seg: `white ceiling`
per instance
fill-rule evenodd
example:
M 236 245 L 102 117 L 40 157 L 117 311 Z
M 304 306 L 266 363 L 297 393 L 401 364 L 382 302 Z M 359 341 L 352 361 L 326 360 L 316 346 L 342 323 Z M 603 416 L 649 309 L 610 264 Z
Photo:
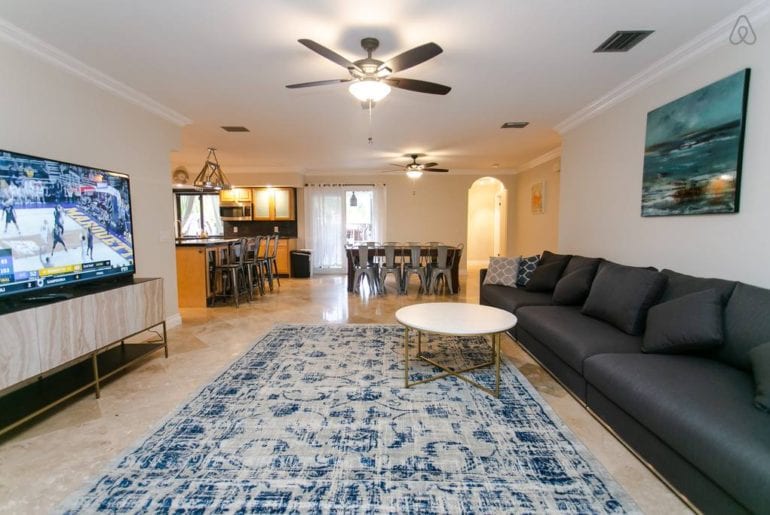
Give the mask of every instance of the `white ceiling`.
M 182 147 L 172 154 L 172 165 L 184 164 L 194 170 L 202 165 L 208 146 L 215 145 L 224 170 L 315 173 L 371 172 L 384 169 L 406 152 L 426 152 L 429 159 L 453 170 L 513 168 L 559 145 L 560 139 L 553 126 L 750 2 L 746 0 L 398 0 L 364 1 L 340 0 L 65 0 L 1 0 L 0 17 L 92 67 L 133 88 L 192 120 L 183 130 Z M 366 56 L 358 41 L 367 35 L 379 38 L 382 44 L 374 56 L 382 60 L 432 40 L 445 50 L 438 57 L 395 75 L 447 84 L 454 89 L 445 97 L 395 90 L 373 110 L 373 144 L 368 144 L 369 117 L 343 84 L 296 90 L 285 89 L 285 84 L 348 77 L 347 71 L 298 44 L 296 39 L 309 38 L 353 60 Z M 627 54 L 593 54 L 592 50 L 617 29 L 653 29 L 657 32 Z M 526 130 L 499 129 L 504 121 L 530 120 Z M 227 134 L 220 125 L 244 125 L 252 130 L 246 134 Z

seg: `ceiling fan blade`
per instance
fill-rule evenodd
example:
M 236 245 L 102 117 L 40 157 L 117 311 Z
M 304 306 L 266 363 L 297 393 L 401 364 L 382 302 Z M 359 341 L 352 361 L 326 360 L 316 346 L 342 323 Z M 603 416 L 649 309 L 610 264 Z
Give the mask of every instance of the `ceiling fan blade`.
M 403 169 L 405 168 L 405 166 L 401 164 L 392 163 L 388 163 L 392 166 L 394 166 Z
M 426 169 L 434 167 L 438 165 L 438 163 L 432 162 L 428 163 L 424 163 L 422 166 Z
M 286 88 L 292 89 L 309 87 L 325 85 L 340 83 L 348 82 L 353 79 L 333 79 L 331 80 L 326 80 L 301 83 L 286 85 Z
M 436 168 L 425 168 L 421 171 L 428 172 L 438 172 L 445 173 L 450 171 L 448 169 Z
M 442 53 L 443 49 L 435 43 L 430 42 L 404 52 L 390 59 L 379 67 L 380 70 L 387 68 L 392 72 L 396 72 L 407 69 L 426 61 Z
M 300 39 L 297 41 L 311 50 L 339 65 L 345 68 L 351 68 L 359 70 L 361 69 L 352 62 L 332 50 L 309 39 Z
M 388 78 L 382 80 L 393 87 L 423 93 L 445 95 L 451 91 L 451 87 L 435 83 L 413 79 L 397 78 Z

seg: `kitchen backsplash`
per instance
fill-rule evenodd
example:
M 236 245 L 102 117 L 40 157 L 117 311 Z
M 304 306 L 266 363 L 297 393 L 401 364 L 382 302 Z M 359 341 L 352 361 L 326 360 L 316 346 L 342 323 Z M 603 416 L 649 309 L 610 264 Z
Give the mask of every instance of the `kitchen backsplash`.
M 233 222 L 224 221 L 224 227 L 225 237 L 230 238 L 235 237 L 252 236 L 272 234 L 275 226 L 279 228 L 279 233 L 283 236 L 297 238 L 297 221 L 231 221 Z M 238 228 L 238 232 L 233 231 L 236 226 Z

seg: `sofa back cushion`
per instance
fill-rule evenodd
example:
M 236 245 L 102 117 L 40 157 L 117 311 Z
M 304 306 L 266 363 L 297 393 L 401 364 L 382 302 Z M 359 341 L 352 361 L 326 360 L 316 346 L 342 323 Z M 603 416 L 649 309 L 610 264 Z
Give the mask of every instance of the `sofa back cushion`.
M 723 306 L 727 304 L 727 302 L 735 287 L 738 282 L 712 278 L 701 278 L 679 273 L 665 268 L 662 272 L 668 277 L 667 285 L 661 297 L 660 302 L 664 302 L 693 293 L 710 289 L 714 289 L 719 296 Z
M 656 303 L 665 287 L 667 278 L 662 273 L 649 269 L 626 266 L 604 261 L 600 266 L 593 282 L 587 299 L 582 309 L 584 314 L 606 321 L 627 334 L 636 335 L 642 334 L 645 326 L 647 312 L 652 305 Z
M 599 258 L 590 258 L 579 256 L 572 256 L 564 270 L 563 275 L 565 276 L 573 272 L 583 268 L 588 267 L 592 269 L 595 276 L 595 274 L 602 260 Z
M 526 285 L 527 290 L 539 292 L 549 292 L 553 290 L 567 265 L 570 260 L 571 256 L 567 255 L 554 254 L 548 251 L 544 251 L 536 268 Z
M 751 349 L 764 343 L 770 341 L 770 290 L 738 282 L 730 297 L 724 312 L 725 344 L 715 354 L 716 359 L 743 370 L 750 370 L 750 360 L 749 353 Z
M 723 344 L 723 305 L 717 292 L 713 288 L 688 294 L 653 306 L 649 310 L 642 345 L 642 351 L 652 353 L 683 353 L 700 351 L 717 347 Z
M 580 256 L 572 256 L 561 277 L 555 287 L 553 293 L 553 302 L 557 305 L 582 305 L 586 299 L 599 266 L 601 259 L 597 258 L 588 258 Z

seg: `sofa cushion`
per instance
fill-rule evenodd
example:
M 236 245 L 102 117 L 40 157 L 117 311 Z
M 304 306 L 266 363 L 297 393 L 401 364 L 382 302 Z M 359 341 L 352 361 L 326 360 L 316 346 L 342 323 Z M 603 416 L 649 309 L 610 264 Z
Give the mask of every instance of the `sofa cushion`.
M 598 267 L 602 260 L 599 258 L 589 258 L 581 256 L 577 256 L 573 255 L 570 259 L 562 275 L 566 275 L 580 269 L 587 267 L 592 268 L 595 273 Z
M 722 303 L 715 289 L 710 289 L 688 294 L 656 305 L 649 309 L 642 346 L 642 352 L 676 353 L 702 350 L 719 346 L 723 343 Z
M 489 264 L 486 275 L 482 284 L 497 284 L 507 286 L 515 287 L 517 282 L 519 265 L 522 256 L 515 257 L 490 257 Z
M 530 292 L 523 289 L 497 285 L 482 285 L 480 289 L 480 304 L 497 307 L 513 313 L 521 306 L 536 305 L 551 305 L 551 295 L 548 293 Z
M 519 266 L 517 282 L 517 286 L 525 286 L 531 277 L 538 265 L 540 259 L 539 255 L 521 257 Z
M 749 350 L 770 341 L 770 290 L 738 282 L 724 310 L 725 345 L 719 348 L 714 356 L 719 360 L 746 371 L 750 370 Z
M 679 273 L 665 268 L 661 273 L 668 277 L 668 281 L 663 293 L 660 298 L 660 302 L 664 302 L 692 293 L 709 289 L 714 289 L 718 294 L 723 305 L 726 304 L 735 287 L 737 282 L 720 279 L 710 278 L 702 278 Z
M 554 254 L 545 250 L 540 260 L 530 279 L 526 284 L 526 288 L 531 291 L 546 292 L 552 291 L 562 274 L 570 259 L 570 256 Z
M 752 370 L 755 387 L 755 392 L 754 403 L 757 408 L 770 413 L 770 342 L 753 348 L 749 353 L 752 366 Z
M 554 352 L 571 367 L 579 373 L 583 372 L 583 362 L 586 358 L 598 353 L 615 352 L 640 352 L 641 337 L 625 334 L 607 323 L 581 314 L 580 308 L 563 306 L 527 306 L 519 308 L 516 313 L 518 320 L 517 327 L 525 329 L 529 334 Z
M 753 408 L 752 400 L 754 393 L 750 374 L 711 359 L 695 356 L 648 354 L 602 354 L 586 359 L 584 369 L 586 380 L 595 388 L 737 499 L 756 512 L 766 512 L 767 492 L 770 488 L 770 415 Z M 590 391 L 587 404 L 591 407 Z
M 595 276 L 596 268 L 589 265 L 565 274 L 560 278 L 555 287 L 553 293 L 553 303 L 559 305 L 582 305 L 586 299 L 590 290 L 592 282 Z
M 658 300 L 666 284 L 666 276 L 653 270 L 620 265 L 609 262 L 604 262 L 600 265 L 587 299 L 582 309 L 583 313 L 610 323 L 619 329 L 631 335 L 638 335 L 642 333 L 645 323 L 648 309 Z

